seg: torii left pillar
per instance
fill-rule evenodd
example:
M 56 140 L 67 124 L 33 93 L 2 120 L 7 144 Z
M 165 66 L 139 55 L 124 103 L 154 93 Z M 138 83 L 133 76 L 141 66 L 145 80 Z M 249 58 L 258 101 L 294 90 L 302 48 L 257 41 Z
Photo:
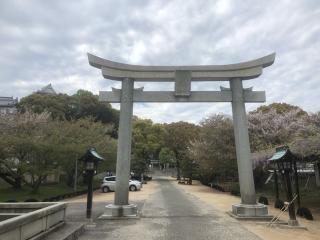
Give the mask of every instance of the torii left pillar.
M 110 204 L 106 206 L 107 211 L 99 218 L 130 217 L 135 217 L 137 214 L 137 206 L 133 204 L 129 204 L 128 200 L 129 198 L 128 193 L 130 170 L 131 149 L 132 131 L 133 102 L 134 80 L 129 78 L 124 78 L 122 81 L 121 96 L 120 115 L 118 137 L 117 155 L 116 174 L 116 186 L 115 193 L 114 204 Z

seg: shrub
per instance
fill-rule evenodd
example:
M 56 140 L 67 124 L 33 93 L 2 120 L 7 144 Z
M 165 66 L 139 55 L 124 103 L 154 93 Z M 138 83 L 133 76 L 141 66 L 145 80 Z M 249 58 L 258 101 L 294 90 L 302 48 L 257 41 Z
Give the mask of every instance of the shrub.
M 265 180 L 266 180 L 269 174 L 262 166 L 257 166 L 259 167 L 256 167 L 253 171 L 255 187 L 258 189 L 260 189 L 264 187 Z
M 29 198 L 31 199 L 27 199 L 23 202 L 38 202 L 38 200 L 37 199 Z
M 213 188 L 219 191 L 224 192 L 225 192 L 225 189 L 221 186 L 217 184 L 211 184 L 212 188 Z
M 297 215 L 300 215 L 298 216 L 303 217 L 307 219 L 308 220 L 313 220 L 313 216 L 311 212 L 308 208 L 302 207 L 300 208 L 298 208 L 297 211 Z
M 236 183 L 232 185 L 230 191 L 230 193 L 231 195 L 240 196 L 240 188 L 239 183 Z
M 265 205 L 269 205 L 268 202 L 268 201 L 267 197 L 264 196 L 260 196 L 258 202 Z
M 282 209 L 284 206 L 284 202 L 282 200 L 278 199 L 275 201 L 274 207 L 280 209 Z
M 47 199 L 51 202 L 53 202 L 57 201 L 57 197 L 51 197 Z

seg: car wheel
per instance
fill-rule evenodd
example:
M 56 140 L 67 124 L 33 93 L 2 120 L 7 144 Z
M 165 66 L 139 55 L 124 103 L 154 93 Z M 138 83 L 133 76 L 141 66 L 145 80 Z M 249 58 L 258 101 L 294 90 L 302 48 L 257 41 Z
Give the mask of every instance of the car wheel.
M 110 191 L 109 187 L 106 186 L 102 188 L 102 190 L 105 194 L 106 193 Z
M 129 190 L 132 191 L 136 191 L 137 189 L 137 187 L 133 185 L 130 185 Z

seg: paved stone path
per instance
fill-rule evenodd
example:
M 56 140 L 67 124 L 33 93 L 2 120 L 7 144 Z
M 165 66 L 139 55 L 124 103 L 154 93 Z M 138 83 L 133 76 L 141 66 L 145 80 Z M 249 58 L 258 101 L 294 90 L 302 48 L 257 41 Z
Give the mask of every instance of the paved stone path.
M 167 239 L 181 240 L 212 239 L 221 239 L 225 240 L 232 239 L 241 239 L 252 240 L 261 239 L 244 228 L 235 220 L 229 217 L 227 214 L 212 208 L 190 195 L 177 188 L 174 181 L 158 178 L 153 181 L 158 181 L 158 190 L 151 195 L 145 202 L 142 208 L 141 218 L 128 220 L 96 220 L 96 227 L 90 228 L 79 238 L 80 240 L 111 239 L 117 240 L 118 239 L 143 240 L 152 239 L 158 240 Z

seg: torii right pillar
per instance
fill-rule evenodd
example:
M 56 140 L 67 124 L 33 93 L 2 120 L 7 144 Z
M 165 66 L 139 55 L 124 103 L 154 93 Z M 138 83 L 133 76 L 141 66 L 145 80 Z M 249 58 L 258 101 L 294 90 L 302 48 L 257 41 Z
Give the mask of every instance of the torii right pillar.
M 235 78 L 230 80 L 230 85 L 232 93 L 232 109 L 233 117 L 234 133 L 236 149 L 237 162 L 239 179 L 241 198 L 241 203 L 232 205 L 232 215 L 237 218 L 271 218 L 268 214 L 268 210 L 266 206 L 262 204 L 257 204 L 255 190 L 253 174 L 253 168 L 251 158 L 250 144 L 249 140 L 248 127 L 245 106 L 244 91 L 242 82 L 242 78 Z

